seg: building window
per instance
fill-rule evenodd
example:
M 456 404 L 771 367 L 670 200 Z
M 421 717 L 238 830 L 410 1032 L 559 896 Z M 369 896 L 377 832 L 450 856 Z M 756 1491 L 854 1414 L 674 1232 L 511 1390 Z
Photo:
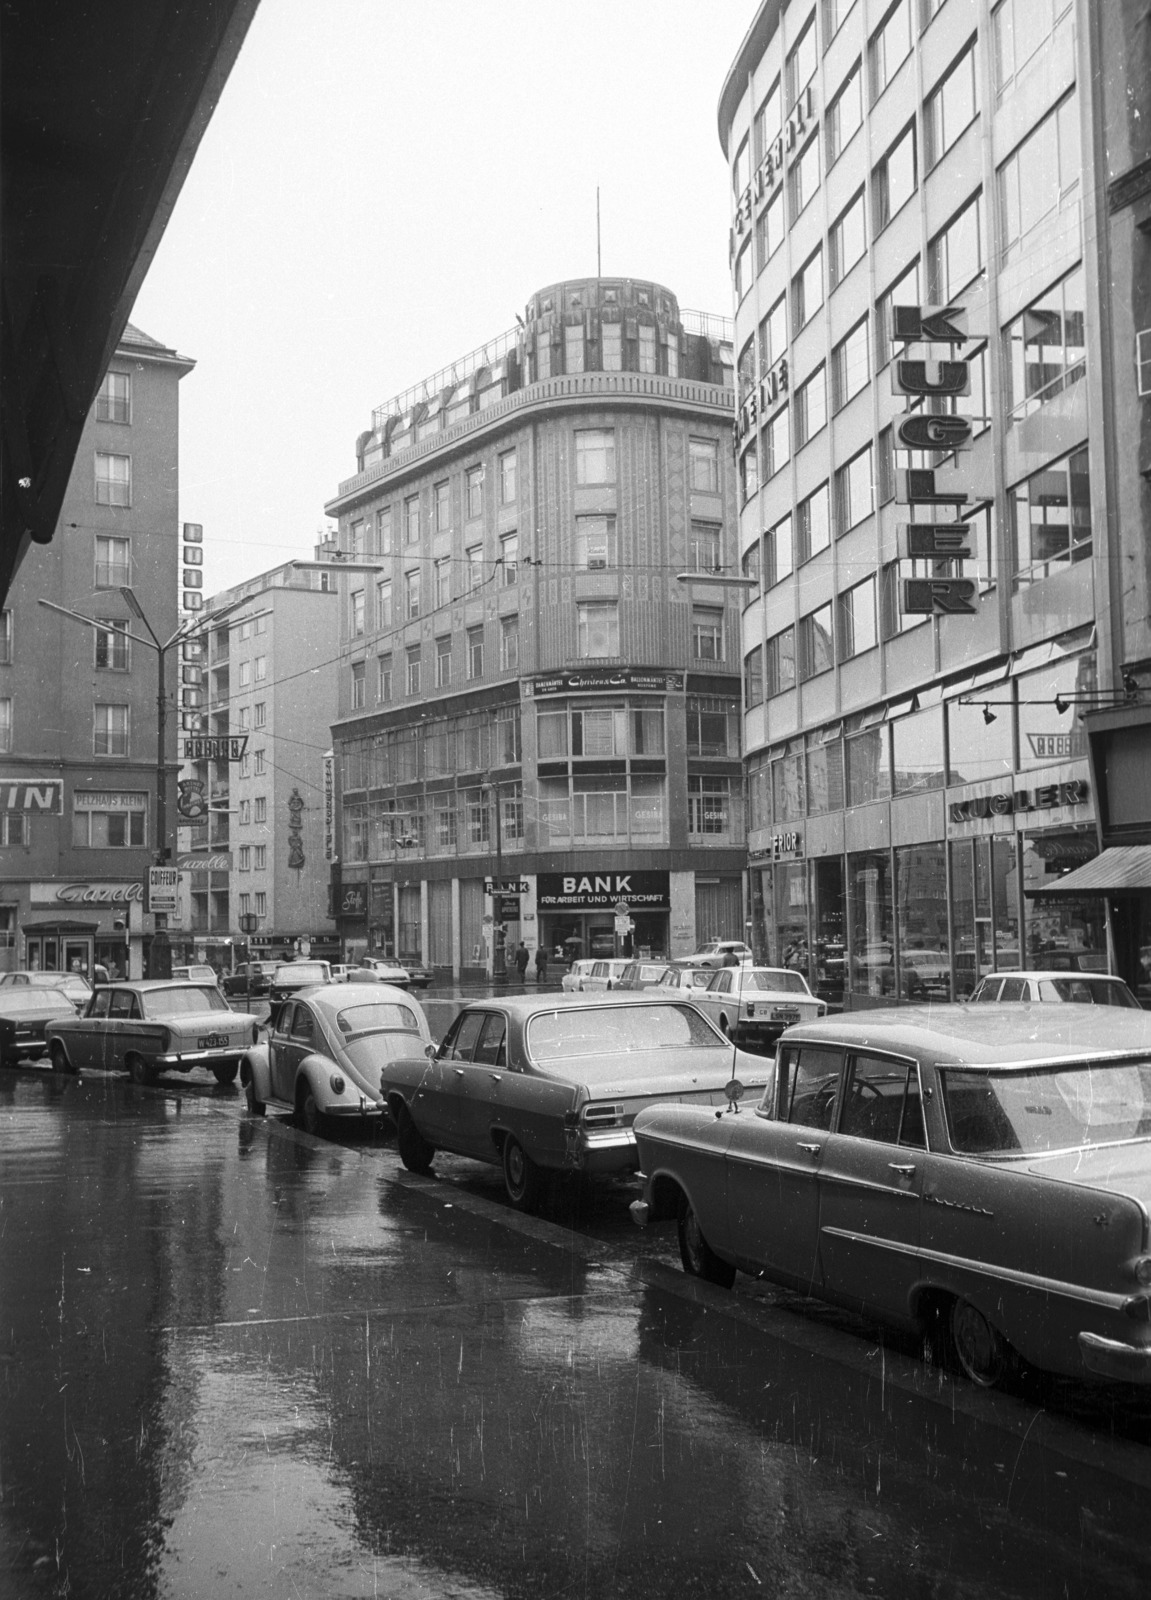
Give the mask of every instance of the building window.
M 924 116 L 925 164 L 929 171 L 943 156 L 978 115 L 979 107 L 975 46 L 974 38 L 925 101 Z
M 875 576 L 871 575 L 841 595 L 839 601 L 839 638 L 840 660 L 845 661 L 875 647 L 878 643 Z
M 438 609 L 448 605 L 451 599 L 451 557 L 443 557 L 435 561 L 433 567 L 435 600 L 434 605 Z
M 915 123 L 911 122 L 873 170 L 873 224 L 876 235 L 883 230 L 915 192 L 917 181 Z
M 862 188 L 832 226 L 829 243 L 829 282 L 833 289 L 841 283 L 851 269 L 864 255 L 866 248 L 865 198 Z
M 254 707 L 254 728 L 261 729 L 266 727 L 267 717 L 267 709 L 266 702 L 257 702 Z
M 266 844 L 258 844 L 253 847 L 253 864 L 254 870 L 266 870 L 267 862 L 267 848 Z
M 792 162 L 788 170 L 788 180 L 790 188 L 790 215 L 793 223 L 817 192 L 820 182 L 820 144 L 818 132 L 811 136 L 806 144 Z
M 96 452 L 95 457 L 95 497 L 98 504 L 126 507 L 131 506 L 131 456 Z
M 96 406 L 96 421 L 126 424 L 131 422 L 131 375 L 126 373 L 109 372 L 105 376 L 97 395 Z
M 795 649 L 795 628 L 790 626 L 767 640 L 765 648 L 765 695 L 769 698 L 794 689 L 796 684 Z
M 238 687 L 243 688 L 248 687 L 251 682 L 251 661 L 248 660 L 238 663 Z
M 688 830 L 690 836 L 706 838 L 729 837 L 732 831 L 731 814 L 731 786 L 728 777 L 688 775 Z
M 470 594 L 480 589 L 484 583 L 483 562 L 483 545 L 476 545 L 467 549 L 465 553 L 467 578 L 467 590 Z
M 689 441 L 690 487 L 693 492 L 715 494 L 719 493 L 719 447 L 718 440 L 692 437 Z
M 238 852 L 238 861 L 237 870 L 243 872 L 249 871 L 251 862 L 251 845 L 240 845 Z
M 266 917 L 267 913 L 267 893 L 264 891 L 256 891 L 253 897 L 254 903 L 254 914 L 261 918 Z
M 762 320 L 759 327 L 759 344 L 761 368 L 766 374 L 786 354 L 787 342 L 786 296 L 781 294 L 768 313 Z
M 860 63 L 858 59 L 828 107 L 825 120 L 826 157 L 828 169 L 833 165 L 862 123 L 862 80 Z
M 614 483 L 616 474 L 614 429 L 582 429 L 575 432 L 576 458 L 576 481 L 579 486 Z
M 256 656 L 254 659 L 254 678 L 256 682 L 266 681 L 267 673 L 267 660 L 266 656 Z
M 977 193 L 929 244 L 927 260 L 928 294 L 932 304 L 947 304 L 982 271 L 983 262 L 980 217 L 980 197 Z
M 1081 170 L 1078 100 L 1074 90 L 1033 131 L 999 169 L 998 184 L 1004 260 L 1010 257 L 1035 227 L 1078 195 Z
M 757 165 L 762 160 L 770 145 L 782 130 L 782 108 L 780 80 L 777 78 L 757 111 L 753 124 L 754 142 L 754 159 Z
M 875 349 L 876 371 L 881 371 L 894 356 L 895 346 L 892 338 L 893 316 L 893 306 L 906 305 L 916 306 L 920 304 L 919 262 L 916 258 L 897 281 L 876 303 L 875 324 Z
M 722 569 L 722 529 L 720 525 L 693 520 L 691 526 L 688 559 L 689 569 L 698 572 L 714 573 Z
M 481 464 L 468 468 L 465 474 L 466 502 L 466 515 L 469 520 L 480 518 L 483 512 L 483 492 L 484 470 Z
M 818 61 L 814 12 L 788 55 L 785 68 L 785 78 L 788 108 L 793 107 L 814 75 Z
M 619 372 L 623 370 L 623 334 L 622 323 L 605 321 L 601 323 L 601 367 L 603 371 Z
M 641 373 L 658 373 L 657 329 L 649 324 L 640 324 L 638 331 L 638 368 Z
M 98 589 L 118 588 L 131 585 L 131 548 L 130 539 L 97 535 L 95 541 L 95 576 L 94 587 Z
M 250 914 L 251 904 L 251 896 L 250 892 L 241 892 L 238 897 L 239 911 L 241 915 L 246 915 Z
M 499 455 L 500 491 L 501 504 L 510 505 L 515 503 L 517 496 L 517 452 L 512 450 Z
M 751 445 L 743 452 L 739 462 L 741 498 L 744 503 L 758 492 L 759 482 L 757 445 L 754 439 Z
M 517 671 L 519 666 L 519 616 L 502 617 L 500 624 L 500 667 L 502 671 Z
M 1056 399 L 1085 377 L 1085 291 L 1083 267 L 1079 267 L 1037 299 L 1004 329 L 1009 411 L 1016 422 Z
M 350 526 L 350 552 L 354 559 L 362 560 L 366 554 L 365 535 L 365 523 L 363 519 L 355 519 Z
M 576 564 L 580 569 L 595 570 L 618 566 L 618 559 L 616 528 L 616 517 L 609 515 L 580 516 L 575 519 L 576 529 Z
M 691 623 L 692 629 L 692 656 L 695 661 L 720 662 L 724 661 L 723 614 L 722 607 L 693 606 Z
M 834 662 L 832 606 L 828 603 L 799 620 L 799 675 L 802 682 L 831 669 Z
M 795 422 L 795 449 L 800 449 L 826 425 L 827 413 L 825 368 L 822 363 L 811 376 L 796 390 L 794 398 Z
M 773 194 L 766 207 L 756 220 L 756 245 L 758 260 L 758 269 L 761 273 L 784 240 L 786 230 L 782 187 Z
M 115 806 L 89 810 L 84 802 L 88 797 L 76 794 L 71 843 L 78 848 L 141 848 L 147 844 L 147 814 L 149 799 L 147 793 L 129 793 L 115 797 Z
M 838 412 L 869 383 L 868 319 L 866 315 L 835 347 L 832 354 L 832 412 Z
M 392 698 L 392 674 L 393 668 L 392 655 L 388 653 L 377 657 L 377 698 L 380 703 L 389 703 Z
M 499 543 L 500 550 L 499 561 L 501 569 L 503 587 L 515 586 L 518 578 L 518 533 L 512 532 L 501 536 Z
M 1069 0 L 1006 0 L 994 10 L 992 17 L 993 47 L 997 93 L 1002 93 L 1048 45 L 1059 24 L 1072 16 L 1073 8 Z
M 484 671 L 484 630 L 482 625 L 467 629 L 467 652 L 468 674 L 469 681 L 482 678 Z
M 238 820 L 240 825 L 249 825 L 251 821 L 251 801 L 248 799 L 240 799 L 238 807 Z M 249 776 L 246 772 L 242 776 Z
M 874 491 L 872 457 L 872 448 L 869 444 L 835 473 L 837 524 L 840 537 L 873 513 L 874 507 Z
M 786 403 L 768 422 L 763 431 L 764 449 L 764 479 L 769 479 L 786 465 L 790 458 L 790 412 Z
M 822 246 L 818 246 L 793 279 L 792 290 L 792 311 L 794 332 L 798 333 L 823 304 L 823 277 Z
M 789 513 L 765 534 L 765 578 L 767 587 L 771 587 L 791 574 L 794 568 L 793 516 Z
M 1017 585 L 1031 583 L 1076 562 L 1089 558 L 1092 552 L 1092 536 L 1088 450 L 1084 447 L 1064 458 L 1051 463 L 1008 492 L 1015 541 Z
M 754 267 L 754 260 L 752 246 L 752 238 L 749 236 L 741 247 L 735 261 L 733 285 L 735 298 L 738 304 L 746 295 L 752 286 Z
M 421 658 L 419 646 L 408 648 L 406 657 L 407 665 L 407 693 L 412 696 L 420 694 L 421 684 Z
M 452 644 L 450 635 L 436 639 L 436 687 L 441 689 L 449 687 L 451 682 L 451 656 Z
M 619 626 L 618 603 L 614 601 L 589 601 L 577 603 L 577 628 L 578 656 L 583 659 L 614 657 L 619 655 Z
M 797 542 L 800 563 L 806 562 L 830 545 L 831 539 L 828 484 L 824 483 L 816 491 L 801 502 L 797 508 L 796 515 L 798 533 Z
M 239 731 L 245 731 L 249 728 L 250 718 L 250 708 L 246 706 L 238 707 L 236 714 L 237 722 L 237 727 Z
M 756 645 L 744 658 L 744 694 L 745 706 L 749 708 L 761 704 L 764 696 L 763 661 L 763 645 Z
M 564 330 L 564 369 L 567 374 L 576 374 L 584 372 L 585 362 L 584 333 L 582 318 L 578 323 L 565 325 Z
M 420 507 L 419 496 L 415 495 L 404 499 L 405 542 L 410 545 L 418 542 L 420 537 Z
M 0 846 L 11 847 L 27 846 L 31 844 L 30 818 L 21 813 L 2 813 L 0 817 Z M 15 949 L 15 926 L 7 921 L 15 916 L 15 908 L 0 907 L 0 948 Z
M 259 749 L 253 752 L 254 765 L 253 772 L 254 776 L 260 776 L 265 774 L 266 768 L 266 749 Z M 260 820 L 259 815 L 256 820 Z
M 0 613 L 0 664 L 11 664 L 13 660 L 13 615 L 11 609 L 2 609 Z
M 762 589 L 762 563 L 761 542 L 757 539 L 743 554 L 741 561 L 741 575 L 750 580 L 753 587 L 749 588 L 744 604 L 749 606 Z
M 393 586 L 390 580 L 377 582 L 376 589 L 377 621 L 378 630 L 393 625 Z
M 254 800 L 254 823 L 257 825 L 266 823 L 267 817 L 267 801 L 265 796 L 257 796 Z
M 869 46 L 869 55 L 872 101 L 877 100 L 902 64 L 911 53 L 913 40 L 912 29 L 911 0 L 895 0 L 871 40 Z
M 450 513 L 450 486 L 448 481 L 444 480 L 435 484 L 433 490 L 433 503 L 434 529 L 435 533 L 444 533 L 450 531 L 451 522 Z
M 129 709 L 127 705 L 97 703 L 94 707 L 94 736 L 93 745 L 94 755 L 127 756 L 129 752 Z
M 405 598 L 405 614 L 408 619 L 419 617 L 420 612 L 420 583 L 421 575 L 419 569 L 414 569 L 404 574 Z
M 11 697 L 2 697 L 0 701 L 0 751 L 10 752 L 12 748 L 13 734 L 12 701 Z
M 95 655 L 95 666 L 99 669 L 122 671 L 130 671 L 128 624 L 126 620 L 102 619 L 94 635 Z
M 353 637 L 363 636 L 365 629 L 365 621 L 364 590 L 356 590 L 351 596 L 350 632 Z
M 376 549 L 378 554 L 387 554 L 392 552 L 394 539 L 393 522 L 393 509 L 390 505 L 376 511 Z
M 353 710 L 362 709 L 365 704 L 365 681 L 366 665 L 362 660 L 351 665 L 351 705 Z

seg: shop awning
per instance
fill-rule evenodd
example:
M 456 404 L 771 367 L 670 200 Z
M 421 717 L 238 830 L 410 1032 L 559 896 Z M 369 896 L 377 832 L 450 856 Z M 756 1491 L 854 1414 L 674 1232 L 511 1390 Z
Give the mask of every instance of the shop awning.
M 1078 896 L 1105 895 L 1151 891 L 1151 845 L 1109 847 L 1087 863 L 1040 889 L 1028 889 L 1026 893 L 1047 896 Z

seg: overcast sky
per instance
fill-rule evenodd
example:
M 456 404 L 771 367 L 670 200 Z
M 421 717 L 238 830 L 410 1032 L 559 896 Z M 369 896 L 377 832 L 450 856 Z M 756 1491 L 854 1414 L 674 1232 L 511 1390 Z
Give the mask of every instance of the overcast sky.
M 596 187 L 600 188 L 603 274 L 651 278 L 676 292 L 682 307 L 732 315 L 726 246 L 730 206 L 715 113 L 723 80 L 754 14 L 755 0 L 478 0 L 262 0 L 131 318 L 135 325 L 198 363 L 181 384 L 180 516 L 204 525 L 208 593 L 310 550 L 325 523 L 323 505 L 355 470 L 354 446 L 374 407 L 508 328 L 536 288 L 596 271 Z

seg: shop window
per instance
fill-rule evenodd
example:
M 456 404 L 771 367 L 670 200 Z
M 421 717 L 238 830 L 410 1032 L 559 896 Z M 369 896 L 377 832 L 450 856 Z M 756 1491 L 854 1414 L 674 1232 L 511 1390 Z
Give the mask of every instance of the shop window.
M 941 841 L 923 843 L 895 850 L 896 915 L 898 939 L 898 995 L 903 999 L 914 1001 L 949 1001 L 951 992 L 945 844 Z
M 1059 879 L 1095 857 L 1097 850 L 1094 827 L 1062 830 L 1037 830 L 1021 836 L 1024 902 L 1026 966 L 1032 970 L 1061 969 L 1106 972 L 1109 968 L 1104 897 L 1043 896 L 1042 889 L 1058 885 Z
M 892 725 L 892 755 L 893 793 L 897 795 L 944 787 L 945 780 L 943 740 L 943 709 L 941 705 L 893 720 Z
M 894 915 L 890 853 L 883 850 L 853 854 L 848 856 L 849 958 L 849 988 L 852 993 L 879 998 L 894 994 L 895 978 L 893 933 Z

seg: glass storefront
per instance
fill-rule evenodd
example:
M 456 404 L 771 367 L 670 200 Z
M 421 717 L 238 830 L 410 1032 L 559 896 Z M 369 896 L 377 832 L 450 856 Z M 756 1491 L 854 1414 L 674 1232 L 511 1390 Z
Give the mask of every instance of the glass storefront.
M 947 908 L 945 843 L 938 841 L 896 849 L 895 854 L 896 920 L 900 997 L 915 1001 L 945 1001 L 951 999 L 951 982 Z
M 971 993 L 980 977 L 994 970 L 1013 970 L 1022 967 L 1020 936 L 1020 885 L 1015 856 L 1016 838 L 1014 834 L 959 841 L 951 843 L 951 895 L 956 999 L 962 999 Z
M 1035 969 L 1069 966 L 1081 970 L 1108 971 L 1108 953 L 1104 896 L 1098 895 L 1079 898 L 1044 897 L 1042 890 L 1095 856 L 1097 852 L 1094 828 L 1081 828 L 1061 831 L 1040 831 L 1022 834 L 1022 877 L 1024 892 L 1026 966 Z
M 848 856 L 849 966 L 849 989 L 853 995 L 873 997 L 894 996 L 893 896 L 890 851 L 883 850 L 856 853 Z

